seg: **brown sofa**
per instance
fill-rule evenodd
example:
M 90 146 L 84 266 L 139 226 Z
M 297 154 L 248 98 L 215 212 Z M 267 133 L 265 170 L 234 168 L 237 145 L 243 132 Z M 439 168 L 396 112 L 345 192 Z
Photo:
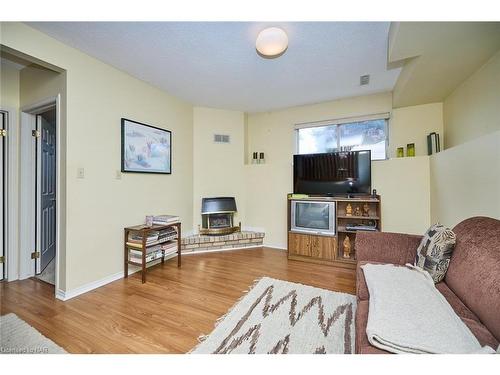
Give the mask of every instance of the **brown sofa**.
M 463 321 L 477 338 L 481 345 L 488 345 L 496 350 L 500 340 L 500 220 L 483 217 L 474 217 L 463 221 L 453 228 L 457 241 L 445 279 L 436 286 Z M 421 236 L 393 233 L 359 232 L 356 237 L 355 247 L 358 261 L 356 293 L 358 302 L 355 320 L 356 334 L 356 354 L 388 354 L 370 344 L 366 335 L 366 327 L 369 311 L 369 294 L 361 266 L 367 263 L 387 263 L 401 265 L 414 262 Z

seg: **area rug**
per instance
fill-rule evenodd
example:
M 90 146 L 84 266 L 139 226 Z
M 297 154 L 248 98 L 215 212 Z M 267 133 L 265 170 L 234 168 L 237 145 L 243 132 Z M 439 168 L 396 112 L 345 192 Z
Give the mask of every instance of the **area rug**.
M 0 354 L 61 354 L 66 353 L 66 351 L 49 339 L 44 336 L 34 328 L 19 318 L 15 314 L 11 313 L 0 317 Z
M 200 344 L 190 351 L 194 354 L 305 354 L 317 353 L 328 354 L 348 354 L 354 352 L 354 328 L 353 319 L 356 307 L 356 297 L 351 295 L 265 277 L 255 283 L 251 290 L 236 303 L 227 314 L 221 317 L 210 335 L 200 337 Z

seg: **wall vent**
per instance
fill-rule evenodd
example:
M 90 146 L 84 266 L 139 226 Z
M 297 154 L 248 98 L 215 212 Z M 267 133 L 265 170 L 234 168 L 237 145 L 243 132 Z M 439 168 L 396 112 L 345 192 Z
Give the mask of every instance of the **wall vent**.
M 228 135 L 218 134 L 214 134 L 214 142 L 217 143 L 230 143 L 230 136 Z
M 364 75 L 360 76 L 360 85 L 368 85 L 370 80 L 370 75 Z

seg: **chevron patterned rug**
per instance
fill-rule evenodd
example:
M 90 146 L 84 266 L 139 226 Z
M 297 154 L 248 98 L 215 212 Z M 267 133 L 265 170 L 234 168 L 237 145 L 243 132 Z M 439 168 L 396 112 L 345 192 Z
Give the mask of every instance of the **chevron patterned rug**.
M 0 317 L 0 354 L 61 354 L 66 353 L 66 351 L 49 339 L 44 336 L 34 328 L 14 314 L 12 313 Z
M 354 317 L 356 306 L 355 296 L 265 277 L 258 280 L 251 290 L 238 301 L 228 313 L 219 319 L 211 335 L 200 337 L 200 344 L 189 353 L 198 354 L 312 354 L 349 354 L 354 352 Z

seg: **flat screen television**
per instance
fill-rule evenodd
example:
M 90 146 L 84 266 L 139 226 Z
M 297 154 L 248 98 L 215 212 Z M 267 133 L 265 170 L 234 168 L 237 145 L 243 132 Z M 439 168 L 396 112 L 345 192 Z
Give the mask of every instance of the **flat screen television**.
M 370 194 L 371 190 L 371 151 L 367 150 L 355 151 L 315 154 L 308 154 L 294 155 L 294 193 L 298 194 L 319 195 L 353 195 Z

